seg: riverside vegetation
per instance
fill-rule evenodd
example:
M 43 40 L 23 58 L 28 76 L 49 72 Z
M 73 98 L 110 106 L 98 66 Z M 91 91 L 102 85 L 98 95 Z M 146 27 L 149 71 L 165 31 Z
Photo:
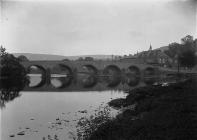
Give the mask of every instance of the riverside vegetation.
M 95 125 L 97 122 L 93 119 L 86 119 L 86 125 L 82 125 L 83 127 L 83 132 L 87 132 L 85 136 L 81 139 L 98 140 L 150 140 L 183 140 L 187 139 L 192 140 L 197 140 L 197 87 L 197 79 L 193 78 L 188 80 L 169 85 L 170 86 L 153 86 L 141 87 L 127 92 L 129 93 L 125 99 L 116 99 L 109 102 L 109 105 L 118 108 L 126 108 L 123 112 L 116 116 L 116 118 L 111 118 L 107 117 L 109 113 L 102 113 L 96 117 L 98 120 L 102 120 L 99 125 Z M 96 126 L 96 128 L 92 128 L 92 126 Z M 129 106 L 134 106 L 130 109 Z M 104 116 L 105 120 L 101 118 Z M 97 118 L 102 117 L 99 119 Z

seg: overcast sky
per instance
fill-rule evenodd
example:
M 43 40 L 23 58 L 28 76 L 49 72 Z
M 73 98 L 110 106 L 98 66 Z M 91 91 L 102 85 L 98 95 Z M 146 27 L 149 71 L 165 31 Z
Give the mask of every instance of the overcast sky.
M 39 0 L 11 1 L 5 0 L 1 4 L 1 31 L 0 42 L 9 52 L 26 53 L 41 53 L 63 55 L 71 56 L 72 55 L 101 54 L 116 54 L 118 55 L 131 54 L 148 49 L 151 42 L 153 49 L 156 48 L 167 45 L 173 42 L 180 42 L 180 39 L 188 34 L 196 37 L 197 16 L 196 9 L 197 6 L 195 0 L 114 0 L 54 0 Z

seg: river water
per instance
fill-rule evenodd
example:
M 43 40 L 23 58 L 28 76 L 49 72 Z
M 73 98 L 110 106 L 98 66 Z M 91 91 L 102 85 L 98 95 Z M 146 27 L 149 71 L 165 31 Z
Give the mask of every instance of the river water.
M 21 91 L 19 97 L 10 102 L 6 103 L 5 107 L 1 109 L 1 140 L 41 140 L 45 138 L 48 139 L 48 135 L 54 139 L 54 136 L 57 135 L 58 139 L 65 140 L 72 139 L 73 135 L 76 135 L 76 128 L 75 126 L 78 119 L 82 117 L 87 115 L 94 114 L 94 111 L 101 107 L 105 106 L 107 102 L 113 99 L 126 96 L 126 94 L 121 91 L 94 91 L 72 92 L 33 92 Z M 60 125 L 56 125 L 58 120 L 64 120 L 64 124 L 62 121 Z M 83 110 L 85 112 L 79 112 Z

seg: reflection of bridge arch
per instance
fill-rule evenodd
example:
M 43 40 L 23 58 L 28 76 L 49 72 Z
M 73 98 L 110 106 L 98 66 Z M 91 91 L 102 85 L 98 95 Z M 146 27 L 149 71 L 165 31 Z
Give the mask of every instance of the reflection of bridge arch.
M 104 68 L 103 73 L 104 79 L 108 84 L 109 87 L 113 87 L 118 85 L 121 81 L 121 72 L 120 68 L 115 65 L 108 65 L 108 66 Z
M 71 68 L 68 66 L 63 64 L 59 64 L 55 66 L 52 69 L 51 77 L 50 79 L 52 86 L 54 86 L 56 88 L 62 88 L 66 87 L 70 85 L 72 81 L 73 75 Z
M 139 68 L 135 66 L 131 66 L 127 69 L 126 76 L 126 81 L 129 86 L 134 86 L 138 85 L 140 81 L 140 77 L 141 73 Z
M 83 72 L 82 81 L 83 87 L 88 88 L 92 87 L 96 85 L 98 81 L 97 78 L 98 80 L 97 76 L 98 72 L 97 68 L 92 65 L 88 64 L 87 65 L 83 65 L 82 68 L 83 68 Z
M 27 74 L 29 78 L 28 86 L 32 88 L 42 87 L 46 82 L 46 71 L 42 66 L 38 65 L 30 65 L 27 69 Z
M 84 65 L 83 67 L 87 68 L 89 73 L 96 75 L 98 74 L 98 71 L 96 67 L 92 65 L 88 64 L 89 65 Z
M 149 85 L 154 83 L 156 79 L 155 80 L 156 70 L 152 67 L 147 67 L 144 71 L 144 82 Z

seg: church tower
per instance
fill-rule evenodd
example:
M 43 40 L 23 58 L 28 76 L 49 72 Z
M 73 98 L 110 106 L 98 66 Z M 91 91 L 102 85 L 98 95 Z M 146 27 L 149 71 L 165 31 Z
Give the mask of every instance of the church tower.
M 152 47 L 150 43 L 150 46 L 149 51 L 152 51 Z

